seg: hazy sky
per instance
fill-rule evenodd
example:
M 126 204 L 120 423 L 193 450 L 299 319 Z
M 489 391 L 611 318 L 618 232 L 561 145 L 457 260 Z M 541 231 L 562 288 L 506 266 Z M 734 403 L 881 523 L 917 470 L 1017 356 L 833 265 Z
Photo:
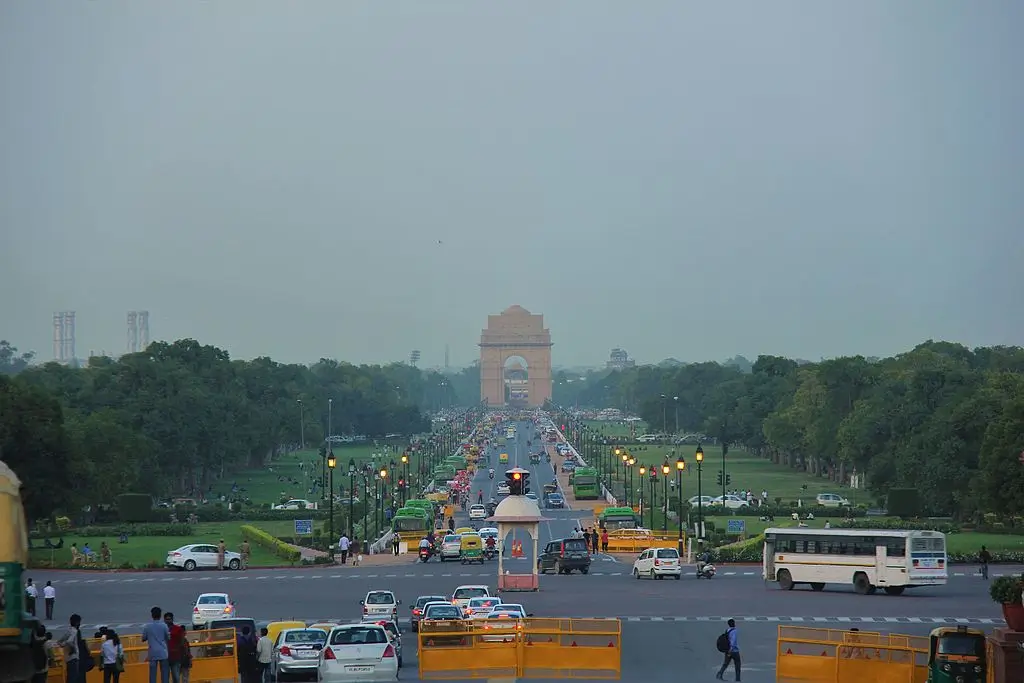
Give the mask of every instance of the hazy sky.
M 516 303 L 544 316 L 553 336 L 555 365 L 597 364 L 617 345 L 642 361 L 719 359 L 770 352 L 812 359 L 843 354 L 888 355 L 931 337 L 981 345 L 1024 342 L 1024 94 L 1021 2 L 796 2 L 698 3 L 675 0 L 544 2 L 345 1 L 83 2 L 10 0 L 0 4 L 0 336 L 50 359 L 52 312 L 77 310 L 77 354 L 125 351 L 125 311 L 148 308 L 154 339 L 191 337 L 226 348 L 235 356 L 310 362 L 324 355 L 357 362 L 387 362 L 421 348 L 423 365 L 439 364 L 449 343 L 453 365 L 471 362 L 486 317 Z

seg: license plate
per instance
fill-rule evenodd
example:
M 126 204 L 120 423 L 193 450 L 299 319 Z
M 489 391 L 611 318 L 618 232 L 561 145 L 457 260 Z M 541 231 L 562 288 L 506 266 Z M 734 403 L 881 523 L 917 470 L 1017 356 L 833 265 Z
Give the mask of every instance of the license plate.
M 298 658 L 312 658 L 316 657 L 320 654 L 315 651 L 297 651 Z
M 345 672 L 356 673 L 370 673 L 374 671 L 374 666 L 356 666 L 350 665 L 345 667 Z

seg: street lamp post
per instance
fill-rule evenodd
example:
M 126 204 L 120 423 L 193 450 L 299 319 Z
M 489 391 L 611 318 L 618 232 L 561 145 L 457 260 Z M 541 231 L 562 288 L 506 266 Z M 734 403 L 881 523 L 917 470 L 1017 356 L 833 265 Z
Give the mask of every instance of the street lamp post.
M 666 460 L 662 467 L 663 504 L 665 508 L 665 512 L 663 516 L 663 532 L 667 533 L 668 494 L 668 480 L 671 469 L 667 460 Z
M 650 520 L 650 529 L 653 531 L 655 523 L 654 515 L 657 504 L 657 469 L 655 465 L 650 468 L 650 485 L 651 493 L 650 512 L 649 516 Z M 643 487 L 643 481 L 641 478 L 641 491 Z
M 680 559 L 683 557 L 684 544 L 683 537 L 683 518 L 682 513 L 683 509 L 682 478 L 682 474 L 685 469 L 686 464 L 681 454 L 676 461 L 677 492 L 678 514 L 678 546 L 677 548 Z
M 703 537 L 702 501 L 702 463 L 705 456 L 702 447 L 699 443 L 695 455 L 695 459 L 697 463 L 698 473 L 698 525 L 697 527 L 698 541 L 702 541 Z
M 646 469 L 642 464 L 639 469 L 639 474 L 641 485 L 639 493 L 639 504 L 641 520 L 641 527 L 642 525 L 642 519 L 644 508 L 643 509 L 644 499 L 644 484 L 646 472 Z
M 297 399 L 297 403 L 299 408 L 300 416 L 300 449 L 305 451 L 304 430 L 304 408 L 303 404 L 302 399 Z
M 379 504 L 380 494 L 379 490 L 380 486 L 380 474 L 375 472 L 373 476 L 374 482 L 374 503 L 374 530 L 375 540 L 379 538 L 380 534 L 380 508 Z
M 404 506 L 408 499 L 407 493 L 409 485 L 409 470 L 408 466 L 409 462 L 409 457 L 407 453 L 403 452 L 401 459 L 403 467 L 403 473 L 404 487 L 402 491 L 402 502 Z
M 674 396 L 675 427 L 675 433 L 678 434 L 679 432 L 679 415 L 678 411 L 679 403 L 679 396 Z
M 355 488 L 354 488 L 356 469 L 356 465 L 354 459 L 350 459 L 348 467 L 348 472 L 350 481 L 350 485 L 348 490 L 349 498 L 348 539 L 354 539 L 354 505 L 353 501 Z
M 667 396 L 662 393 L 661 398 L 663 417 L 662 434 L 665 434 L 667 431 Z
M 629 493 L 626 497 L 626 505 L 636 502 L 636 490 L 633 489 L 633 466 L 637 464 L 637 459 L 630 455 L 630 484 Z
M 384 509 L 387 490 L 387 484 L 388 468 L 381 468 L 379 473 L 381 484 L 381 494 L 379 500 L 379 509 L 381 518 L 384 519 Z M 383 528 L 379 526 L 378 529 L 378 539 L 382 534 Z
M 332 451 L 328 452 L 327 462 L 329 481 L 329 555 L 333 563 L 334 549 L 334 517 L 333 512 L 334 502 L 333 473 L 337 463 L 336 458 Z
M 333 445 L 333 441 L 331 440 L 332 432 L 333 399 L 329 397 L 328 402 L 329 409 L 328 418 L 327 441 L 328 448 L 331 449 Z M 320 482 L 321 486 L 322 486 L 326 478 L 326 457 L 322 462 L 322 474 Z

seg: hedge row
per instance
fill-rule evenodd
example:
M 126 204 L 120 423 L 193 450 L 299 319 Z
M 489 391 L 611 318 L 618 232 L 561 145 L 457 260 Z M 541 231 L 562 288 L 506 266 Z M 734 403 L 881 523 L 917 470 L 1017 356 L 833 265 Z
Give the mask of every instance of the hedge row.
M 131 524 L 96 526 L 88 526 L 75 529 L 69 531 L 72 535 L 86 537 L 115 537 L 125 532 L 130 536 L 171 537 L 187 537 L 193 534 L 193 527 L 187 523 L 161 524 L 149 523 L 151 524 Z M 41 531 L 33 531 L 29 537 L 35 539 L 53 537 L 56 533 Z
M 802 518 L 811 512 L 816 518 L 861 518 L 866 516 L 866 509 L 858 507 L 847 508 L 843 507 L 828 507 L 813 505 L 799 507 L 793 506 L 750 506 L 733 510 L 723 510 L 717 506 L 712 507 L 704 506 L 703 510 L 705 515 L 736 517 L 760 517 L 770 513 L 778 519 L 789 518 L 794 513 L 798 513 Z M 692 505 L 690 515 L 696 516 L 698 508 Z M 674 500 L 670 505 L 670 509 L 675 511 L 677 507 Z
M 301 553 L 290 545 L 278 539 L 269 533 L 257 527 L 249 525 L 241 525 L 240 530 L 243 538 L 270 551 L 279 557 L 292 563 L 298 562 L 301 558 Z
M 961 531 L 961 526 L 953 523 L 934 521 L 923 519 L 885 519 L 876 518 L 868 520 L 850 520 L 841 522 L 837 525 L 839 528 L 893 530 L 929 530 L 938 531 L 945 534 L 957 533 Z

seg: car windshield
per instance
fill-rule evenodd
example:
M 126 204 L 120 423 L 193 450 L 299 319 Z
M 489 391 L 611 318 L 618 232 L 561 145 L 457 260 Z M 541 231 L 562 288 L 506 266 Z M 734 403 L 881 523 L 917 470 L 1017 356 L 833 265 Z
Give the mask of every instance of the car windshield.
M 486 588 L 476 587 L 468 587 L 466 588 L 460 588 L 455 591 L 453 599 L 460 600 L 468 600 L 477 597 L 487 597 L 488 595 Z
M 499 600 L 496 598 L 475 598 L 470 601 L 469 606 L 472 608 L 484 608 L 491 607 L 499 603 Z
M 941 655 L 963 656 L 974 657 L 985 657 L 985 638 L 966 635 L 949 635 L 941 636 L 938 640 L 937 653 Z
M 673 549 L 659 549 L 657 552 L 657 557 L 661 559 L 678 559 L 678 554 L 677 550 Z
M 425 596 L 417 599 L 415 607 L 422 608 L 428 603 L 433 602 L 446 602 L 447 598 L 443 596 Z
M 428 607 L 427 611 L 425 616 L 429 619 L 462 619 L 462 612 L 455 605 L 438 605 Z
M 448 535 L 444 537 L 444 543 L 452 543 L 459 542 L 460 537 L 456 535 Z
M 472 506 L 471 507 L 472 510 L 482 510 L 486 508 L 482 505 L 480 504 L 476 504 Z
M 220 595 L 204 595 L 199 597 L 197 605 L 220 605 L 227 604 L 228 601 L 226 596 Z
M 285 634 L 284 643 L 305 644 L 309 644 L 322 643 L 326 641 L 328 635 L 323 631 L 310 629 L 312 630 L 290 631 Z
M 331 635 L 331 645 L 352 645 L 375 644 L 383 644 L 387 642 L 387 637 L 382 627 L 363 627 L 357 626 L 333 631 Z
M 368 594 L 365 603 L 372 605 L 380 605 L 393 604 L 395 601 L 393 594 L 386 592 L 372 592 Z

